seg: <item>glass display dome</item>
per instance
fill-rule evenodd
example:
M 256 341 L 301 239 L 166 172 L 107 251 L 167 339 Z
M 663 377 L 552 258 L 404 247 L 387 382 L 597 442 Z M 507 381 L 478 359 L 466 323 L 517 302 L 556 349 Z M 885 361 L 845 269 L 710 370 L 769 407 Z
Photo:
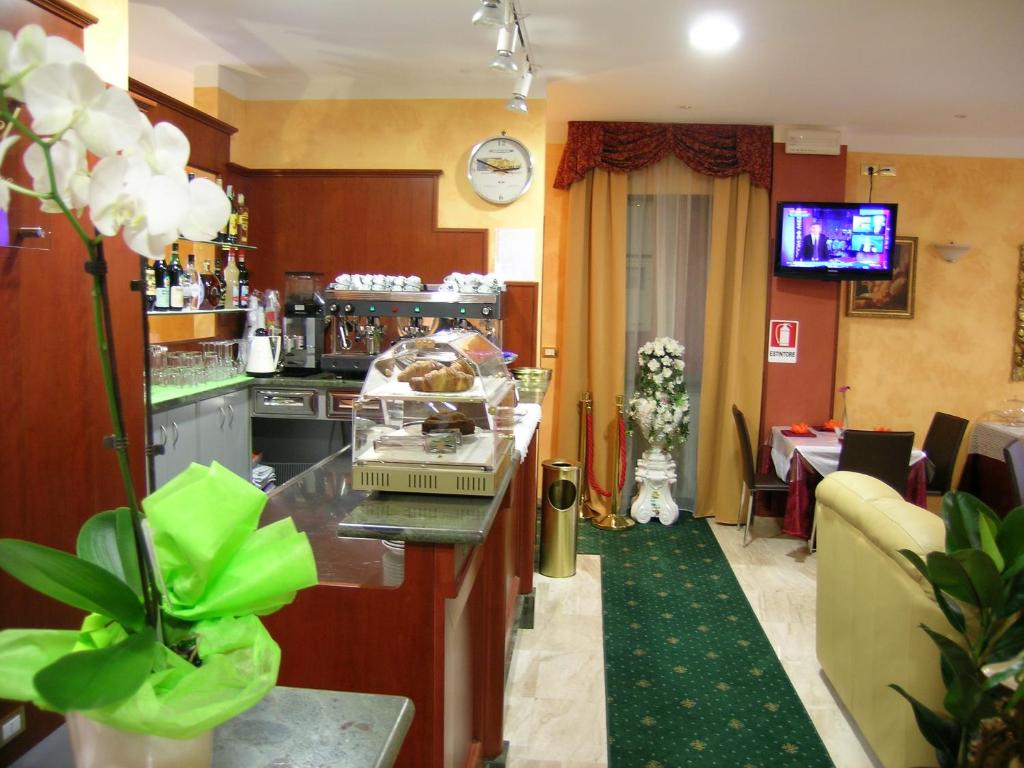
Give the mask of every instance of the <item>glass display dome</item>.
M 515 385 L 504 363 L 501 350 L 477 332 L 451 331 L 431 336 L 400 341 L 373 361 L 354 409 L 353 444 L 353 482 L 356 489 L 448 494 L 493 495 L 502 470 L 512 455 L 515 399 Z

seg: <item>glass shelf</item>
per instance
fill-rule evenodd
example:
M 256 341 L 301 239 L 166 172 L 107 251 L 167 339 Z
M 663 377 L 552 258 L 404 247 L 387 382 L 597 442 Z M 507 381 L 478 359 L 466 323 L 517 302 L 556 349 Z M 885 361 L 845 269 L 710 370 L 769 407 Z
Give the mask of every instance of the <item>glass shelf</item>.
M 228 248 L 246 250 L 257 250 L 256 246 L 248 244 L 236 243 L 229 243 L 221 241 L 201 240 L 190 240 L 186 238 L 179 238 L 179 241 L 213 245 Z
M 248 308 L 219 308 L 215 309 L 184 310 L 176 311 L 159 311 L 147 310 L 147 315 L 152 316 L 190 316 L 204 314 L 229 313 L 247 312 Z

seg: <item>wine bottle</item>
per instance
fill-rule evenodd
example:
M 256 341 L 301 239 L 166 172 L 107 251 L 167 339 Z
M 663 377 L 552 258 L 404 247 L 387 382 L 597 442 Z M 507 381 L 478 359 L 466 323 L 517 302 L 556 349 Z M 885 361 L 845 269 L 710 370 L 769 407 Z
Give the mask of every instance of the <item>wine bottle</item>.
M 233 185 L 228 184 L 226 194 L 230 204 L 230 212 L 228 220 L 227 238 L 227 242 L 233 244 L 238 242 L 238 206 L 233 189 Z
M 171 263 L 168 268 L 169 308 L 172 311 L 181 311 L 184 307 L 184 294 L 183 287 L 181 283 L 182 277 L 182 269 L 179 256 L 179 246 L 176 241 L 171 248 Z
M 169 277 L 167 267 L 162 256 L 159 256 L 154 265 L 154 272 L 156 289 L 156 295 L 154 309 L 156 311 L 169 311 L 170 297 Z
M 220 229 L 214 239 L 215 242 L 227 242 L 227 223 Z M 219 174 L 216 178 L 216 184 L 223 192 L 223 182 L 222 178 Z
M 235 308 L 239 307 L 239 271 L 234 258 L 234 251 L 229 248 L 227 258 L 227 264 L 224 269 L 224 295 L 226 308 Z
M 218 276 L 211 268 L 210 260 L 204 261 L 203 271 L 201 275 L 201 280 L 203 288 L 203 299 L 201 304 L 201 308 L 206 309 L 214 309 L 219 308 L 221 299 L 221 285 Z
M 249 231 L 249 210 L 245 200 L 244 194 L 238 192 L 238 214 L 237 219 L 238 241 L 244 244 L 248 243 Z
M 148 311 L 154 311 L 156 300 L 156 278 L 153 259 L 147 259 L 145 271 L 146 287 L 146 305 Z
M 199 309 L 203 302 L 203 285 L 198 272 L 195 266 L 195 254 L 189 254 L 187 261 L 187 265 L 186 272 L 188 276 L 190 290 L 185 294 L 186 306 L 191 310 L 195 310 Z
M 213 276 L 217 279 L 218 291 L 218 301 L 214 308 L 226 308 L 225 300 L 223 264 L 221 254 L 221 248 L 218 248 L 215 254 L 213 268 Z
M 239 290 L 239 306 L 242 308 L 249 308 L 250 286 L 249 272 L 246 266 L 244 254 L 238 254 Z

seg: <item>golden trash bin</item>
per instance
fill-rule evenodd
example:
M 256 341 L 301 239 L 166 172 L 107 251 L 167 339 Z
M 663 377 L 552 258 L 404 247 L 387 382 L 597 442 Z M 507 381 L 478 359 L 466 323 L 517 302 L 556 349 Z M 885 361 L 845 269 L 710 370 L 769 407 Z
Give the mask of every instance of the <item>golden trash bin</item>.
M 569 577 L 575 574 L 577 544 L 577 522 L 580 499 L 581 468 L 578 462 L 554 459 L 542 462 L 542 499 L 540 557 L 540 574 L 550 577 Z

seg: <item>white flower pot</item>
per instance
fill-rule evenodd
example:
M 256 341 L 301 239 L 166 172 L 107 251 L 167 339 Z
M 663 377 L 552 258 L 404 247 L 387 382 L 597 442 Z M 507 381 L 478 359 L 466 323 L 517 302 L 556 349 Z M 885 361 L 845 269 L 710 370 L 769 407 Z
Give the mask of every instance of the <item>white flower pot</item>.
M 214 734 L 213 729 L 190 740 L 179 740 L 122 731 L 91 719 L 79 712 L 67 712 L 66 717 L 74 758 L 74 768 L 210 768 L 212 761 Z
M 631 516 L 640 523 L 647 523 L 654 517 L 658 518 L 662 524 L 669 525 L 675 522 L 678 517 L 678 506 L 671 494 L 671 486 L 676 480 L 676 464 L 660 445 L 652 445 L 637 462 L 636 479 L 640 486 L 639 492 L 630 509 Z

